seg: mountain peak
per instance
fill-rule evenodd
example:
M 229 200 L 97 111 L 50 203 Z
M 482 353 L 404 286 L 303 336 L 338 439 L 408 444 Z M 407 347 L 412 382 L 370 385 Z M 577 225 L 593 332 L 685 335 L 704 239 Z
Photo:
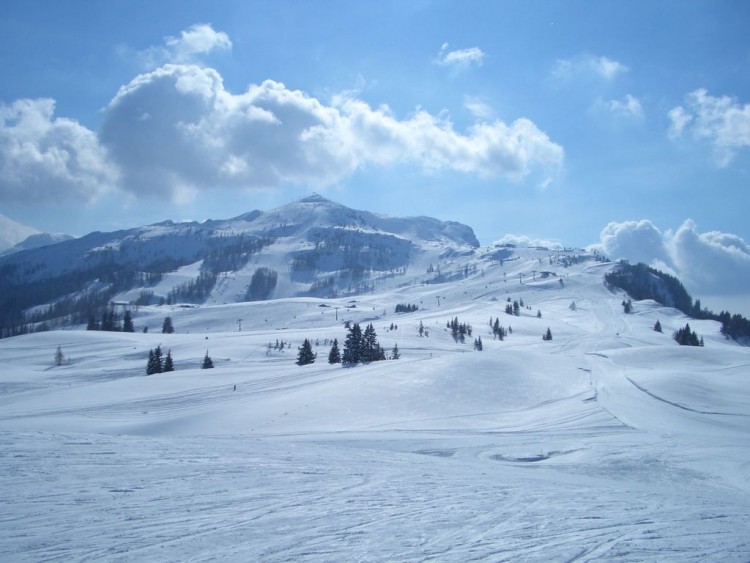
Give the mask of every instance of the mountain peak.
M 301 199 L 298 203 L 326 203 L 330 204 L 334 202 L 314 192 L 312 194 Z

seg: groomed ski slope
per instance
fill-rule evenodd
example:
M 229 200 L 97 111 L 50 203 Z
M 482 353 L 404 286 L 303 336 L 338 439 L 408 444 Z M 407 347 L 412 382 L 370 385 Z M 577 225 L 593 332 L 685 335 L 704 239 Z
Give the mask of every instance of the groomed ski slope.
M 724 340 L 713 321 L 689 321 L 706 342 L 705 348 L 678 347 L 669 335 L 690 319 L 648 300 L 634 303 L 634 314 L 622 313 L 622 295 L 608 292 L 601 279 L 608 266 L 589 262 L 555 270 L 558 276 L 543 279 L 533 270 L 548 253 L 518 249 L 519 261 L 481 264 L 467 279 L 450 284 L 414 285 L 344 300 L 294 299 L 220 306 L 143 308 L 135 317 L 137 331 L 146 324 L 150 333 L 120 334 L 66 330 L 0 340 L 0 561 L 748 561 L 750 551 L 750 350 Z M 345 338 L 344 320 L 373 324 L 386 351 L 398 342 L 402 359 L 348 368 L 327 365 L 328 340 Z M 176 372 L 145 377 L 148 350 L 159 344 L 175 358 Z M 319 341 L 317 363 L 302 368 L 293 363 L 303 338 Z M 454 342 L 444 324 L 453 317 L 473 325 L 474 335 L 464 344 Z M 514 331 L 504 342 L 493 340 L 488 324 L 490 315 Z M 525 301 L 519 318 L 505 315 L 506 297 Z M 158 331 L 165 315 L 172 315 L 177 334 L 163 335 Z M 418 304 L 415 313 L 394 314 L 396 303 Z M 198 369 L 207 350 L 217 368 Z M 64 366 L 53 365 L 58 345 L 67 358 Z M 268 349 L 278 339 L 292 344 L 291 350 Z M 471 342 L 482 337 L 485 351 L 475 352 Z M 420 320 L 430 337 L 417 336 Z M 659 318 L 664 334 L 651 330 Z M 541 341 L 548 326 L 554 340 Z

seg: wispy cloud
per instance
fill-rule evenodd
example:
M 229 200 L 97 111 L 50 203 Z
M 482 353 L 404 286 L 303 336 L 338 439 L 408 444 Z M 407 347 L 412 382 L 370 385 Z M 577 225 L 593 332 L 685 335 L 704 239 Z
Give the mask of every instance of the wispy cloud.
M 465 70 L 473 66 L 481 66 L 486 55 L 479 47 L 473 47 L 457 50 L 448 50 L 449 44 L 443 43 L 435 61 L 437 65 L 445 66 L 458 71 Z
M 464 107 L 475 117 L 479 119 L 486 120 L 494 117 L 495 113 L 492 107 L 485 101 L 481 98 L 473 96 L 464 96 Z
M 590 76 L 609 81 L 629 71 L 628 67 L 622 63 L 603 56 L 583 55 L 572 59 L 561 59 L 557 61 L 552 73 L 552 78 L 562 81 L 567 81 L 582 76 Z
M 151 47 L 136 53 L 136 56 L 146 68 L 154 68 L 166 63 L 191 64 L 201 62 L 204 56 L 217 51 L 229 51 L 232 47 L 232 42 L 226 33 L 213 30 L 211 24 L 202 23 L 194 25 L 180 32 L 179 36 L 165 36 L 163 45 Z
M 639 118 L 643 117 L 643 109 L 639 100 L 635 97 L 629 94 L 619 100 L 616 99 L 604 101 L 601 100 L 597 102 L 596 106 L 606 110 L 617 116 L 629 118 Z
M 707 141 L 713 148 L 717 166 L 724 167 L 730 164 L 738 151 L 750 147 L 750 104 L 741 104 L 729 96 L 716 97 L 709 95 L 706 89 L 698 89 L 687 95 L 685 105 L 676 107 L 669 111 L 670 127 L 667 135 L 675 141 L 685 135 L 690 135 L 693 139 Z

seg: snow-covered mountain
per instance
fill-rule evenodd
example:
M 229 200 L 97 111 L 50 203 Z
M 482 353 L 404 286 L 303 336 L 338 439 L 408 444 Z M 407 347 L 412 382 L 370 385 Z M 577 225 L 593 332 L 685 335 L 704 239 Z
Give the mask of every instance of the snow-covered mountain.
M 40 233 L 37 229 L 19 223 L 1 214 L 0 215 L 0 252 L 4 252 L 14 246 L 31 236 Z
M 73 236 L 60 233 L 37 233 L 29 236 L 25 239 L 11 247 L 1 252 L 0 251 L 0 256 L 8 255 L 26 250 L 30 250 L 63 242 L 74 238 Z
M 57 322 L 60 316 L 80 315 L 113 300 L 145 303 L 167 301 L 222 303 L 307 295 L 327 297 L 351 295 L 408 282 L 440 262 L 472 254 L 479 244 L 471 228 L 458 223 L 441 221 L 427 217 L 396 218 L 350 209 L 316 194 L 268 212 L 253 211 L 228 220 L 176 223 L 170 221 L 109 233 L 95 232 L 80 238 L 18 252 L 0 258 L 0 287 L 3 291 L 1 326 L 22 322 L 29 311 L 36 313 L 35 320 Z

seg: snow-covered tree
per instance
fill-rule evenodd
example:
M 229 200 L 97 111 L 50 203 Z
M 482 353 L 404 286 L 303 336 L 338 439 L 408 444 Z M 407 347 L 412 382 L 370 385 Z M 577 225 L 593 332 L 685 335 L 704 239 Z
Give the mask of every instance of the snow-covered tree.
M 162 329 L 162 333 L 166 334 L 170 334 L 174 333 L 174 329 L 172 320 L 170 316 L 168 316 L 164 319 Z

